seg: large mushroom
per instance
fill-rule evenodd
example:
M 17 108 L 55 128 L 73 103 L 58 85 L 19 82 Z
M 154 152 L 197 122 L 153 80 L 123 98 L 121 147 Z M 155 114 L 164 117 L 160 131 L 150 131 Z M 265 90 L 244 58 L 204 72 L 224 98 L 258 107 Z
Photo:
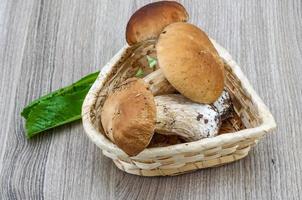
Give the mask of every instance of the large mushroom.
M 171 85 L 178 90 L 181 94 L 195 102 L 204 103 L 212 103 L 216 101 L 223 91 L 224 85 L 224 65 L 217 53 L 211 42 L 205 33 L 197 27 L 188 23 L 179 22 L 168 25 L 160 35 L 156 46 L 158 62 L 163 73 Z

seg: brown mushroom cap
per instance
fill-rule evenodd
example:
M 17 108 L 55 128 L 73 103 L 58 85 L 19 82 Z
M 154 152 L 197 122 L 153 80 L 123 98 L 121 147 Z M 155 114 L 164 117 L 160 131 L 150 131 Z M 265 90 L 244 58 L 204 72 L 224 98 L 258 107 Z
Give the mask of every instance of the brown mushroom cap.
M 167 79 L 180 93 L 193 101 L 201 103 L 212 103 L 216 101 L 223 91 L 224 85 L 224 65 L 213 45 L 206 34 L 196 26 L 188 23 L 179 22 L 168 25 L 160 35 L 156 46 L 158 62 L 161 69 Z
M 148 89 L 148 87 L 143 80 L 135 78 L 130 78 L 121 84 L 113 93 L 109 94 L 103 106 L 101 113 L 101 121 L 106 134 L 109 138 L 112 141 L 119 147 L 129 155 L 133 156 L 136 155 L 148 146 L 154 133 L 156 116 L 156 109 L 153 95 Z
M 128 22 L 126 29 L 126 39 L 128 44 L 131 45 L 149 39 L 157 38 L 160 33 L 164 28 L 166 26 L 174 22 L 187 21 L 188 19 L 188 15 L 184 7 L 180 4 L 176 2 L 172 1 L 159 1 L 161 2 L 156 2 L 148 4 L 143 7 L 139 9 L 133 14 Z

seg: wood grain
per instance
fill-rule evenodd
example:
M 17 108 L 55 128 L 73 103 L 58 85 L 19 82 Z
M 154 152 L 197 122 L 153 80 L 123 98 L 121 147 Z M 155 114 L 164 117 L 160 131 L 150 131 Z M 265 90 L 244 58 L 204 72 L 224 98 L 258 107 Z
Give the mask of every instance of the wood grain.
M 126 174 L 118 170 L 108 158 L 104 157 L 99 149 L 88 140 L 84 133 L 80 122 L 57 128 L 29 141 L 24 136 L 24 123 L 20 116 L 20 112 L 25 105 L 35 98 L 75 81 L 84 75 L 100 69 L 125 43 L 124 29 L 128 19 L 134 10 L 150 1 L 68 0 L 64 1 L 58 0 L 49 1 L 41 0 L 0 0 L 0 62 L 1 66 L 0 85 L 0 199 L 220 199 L 302 199 L 302 135 L 301 131 L 302 107 L 302 4 L 301 0 L 279 1 L 275 0 L 259 1 L 206 0 L 198 1 L 181 1 L 191 15 L 191 22 L 200 26 L 228 50 L 243 69 L 252 84 L 274 114 L 278 125 L 278 130 L 271 134 L 252 150 L 248 157 L 240 161 L 217 168 L 203 170 L 175 177 L 145 178 Z

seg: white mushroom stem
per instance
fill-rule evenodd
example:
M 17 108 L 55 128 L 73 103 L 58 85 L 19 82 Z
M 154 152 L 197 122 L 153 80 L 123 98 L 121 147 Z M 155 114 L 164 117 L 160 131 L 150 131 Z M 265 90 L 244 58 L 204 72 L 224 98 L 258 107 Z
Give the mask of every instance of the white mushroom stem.
M 210 105 L 202 104 L 195 103 L 186 98 L 181 95 L 177 94 L 171 94 L 169 95 L 156 96 L 155 100 L 157 112 L 157 118 L 155 130 L 158 133 L 168 135 L 178 135 L 187 141 L 195 141 L 203 138 L 212 137 L 218 134 L 219 128 L 221 124 L 221 120 L 219 114 L 215 108 Z
M 176 92 L 176 90 L 168 81 L 163 74 L 160 69 L 157 70 L 149 74 L 145 77 L 143 79 L 145 82 L 149 84 L 149 88 L 150 90 L 153 94 L 155 96 L 163 94 L 170 94 Z
M 231 97 L 229 93 L 225 88 L 222 93 L 218 99 L 213 103 L 213 106 L 215 106 L 220 115 L 222 120 L 224 120 L 230 117 L 232 109 L 232 104 Z
M 142 79 L 149 84 L 149 88 L 151 92 L 152 92 L 154 96 L 168 94 L 172 94 L 176 92 L 176 90 L 167 80 L 163 74 L 159 68 Z M 231 99 L 230 95 L 226 89 L 224 89 L 221 95 L 213 104 L 217 109 L 223 121 L 225 119 L 229 116 L 232 106 Z

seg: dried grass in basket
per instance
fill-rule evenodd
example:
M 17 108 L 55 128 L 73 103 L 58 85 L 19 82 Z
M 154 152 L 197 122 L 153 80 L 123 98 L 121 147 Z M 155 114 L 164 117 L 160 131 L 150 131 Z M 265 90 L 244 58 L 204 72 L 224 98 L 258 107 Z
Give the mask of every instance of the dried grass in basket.
M 164 147 L 156 147 L 148 148 L 136 156 L 130 157 L 104 136 L 102 127 L 100 121 L 100 110 L 109 91 L 113 90 L 118 84 L 135 74 L 138 66 L 146 66 L 144 59 L 145 55 L 155 55 L 154 41 L 149 40 L 131 47 L 127 45 L 120 50 L 103 69 L 87 95 L 83 105 L 82 114 L 84 128 L 91 141 L 95 143 L 98 147 L 102 149 L 104 155 L 112 159 L 116 166 L 120 169 L 128 173 L 144 176 L 156 176 L 175 175 L 185 173 L 194 170 L 222 165 L 228 163 L 241 159 L 247 155 L 251 147 L 255 145 L 265 134 L 276 127 L 274 119 L 270 112 L 256 93 L 242 72 L 240 68 L 231 57 L 228 52 L 213 40 L 212 41 L 219 54 L 225 62 L 226 80 L 225 84 L 228 90 L 231 94 L 237 118 L 232 118 L 225 126 L 222 134 L 212 138 L 208 138 L 193 142 L 177 144 Z M 240 124 L 241 120 L 244 126 Z

